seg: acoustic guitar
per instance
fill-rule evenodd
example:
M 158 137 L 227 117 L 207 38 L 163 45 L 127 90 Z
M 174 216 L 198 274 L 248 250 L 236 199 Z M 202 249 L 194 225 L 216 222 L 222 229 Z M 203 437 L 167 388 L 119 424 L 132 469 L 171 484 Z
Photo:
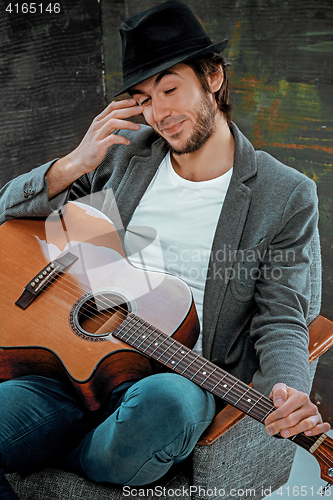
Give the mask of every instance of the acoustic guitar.
M 0 227 L 1 249 L 1 266 L 0 301 L 2 311 L 0 329 L 0 379 L 5 380 L 28 374 L 38 374 L 62 379 L 71 384 L 86 407 L 92 411 L 99 408 L 111 390 L 124 381 L 140 379 L 155 372 L 158 365 L 181 375 L 262 423 L 274 409 L 272 401 L 225 371 L 192 351 L 199 332 L 199 324 L 190 289 L 183 281 L 172 275 L 133 267 L 127 258 L 117 231 L 109 219 L 96 209 L 77 202 L 70 202 L 60 215 L 55 214 L 45 219 L 16 219 L 8 221 Z M 322 478 L 333 485 L 333 441 L 325 434 L 311 437 L 301 433 L 289 439 L 312 454 L 320 464 Z

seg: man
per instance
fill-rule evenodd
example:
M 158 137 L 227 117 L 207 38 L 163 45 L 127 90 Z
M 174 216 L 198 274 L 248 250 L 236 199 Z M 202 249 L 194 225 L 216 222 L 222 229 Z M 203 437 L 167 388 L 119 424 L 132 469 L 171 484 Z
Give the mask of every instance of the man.
M 246 382 L 253 381 L 255 387 L 271 397 L 277 409 L 265 421 L 267 434 L 287 437 L 303 431 L 310 436 L 330 429 L 309 399 L 308 343 L 305 319 L 309 306 L 309 267 L 311 260 L 310 244 L 316 233 L 317 213 L 314 183 L 301 174 L 281 164 L 265 153 L 255 151 L 231 120 L 228 99 L 227 65 L 219 55 L 227 41 L 213 44 L 187 7 L 172 0 L 128 20 L 122 24 L 124 84 L 119 93 L 128 91 L 133 98 L 112 103 L 95 119 L 79 146 L 64 158 L 51 162 L 12 182 L 2 190 L 2 221 L 13 217 L 49 215 L 61 198 L 66 198 L 69 187 L 71 199 L 110 188 L 114 192 L 122 222 L 127 231 L 124 244 L 130 246 L 128 235 L 134 226 L 150 226 L 156 229 L 161 243 L 166 270 L 182 276 L 192 288 L 203 334 L 195 349 Z M 82 410 L 71 390 L 58 381 L 31 375 L 0 384 L 1 404 L 0 433 L 1 468 L 4 472 L 24 471 L 53 459 L 62 460 L 62 465 L 93 480 L 132 485 L 148 484 L 163 476 L 173 463 L 183 462 L 191 452 L 197 440 L 214 416 L 215 404 L 213 397 L 189 381 L 175 374 L 156 374 L 135 383 L 125 383 L 112 392 L 109 403 L 96 416 Z M 142 113 L 149 127 L 130 122 L 128 118 Z M 8 485 L 2 481 L 3 498 L 15 498 Z M 108 203 L 101 207 L 108 214 Z

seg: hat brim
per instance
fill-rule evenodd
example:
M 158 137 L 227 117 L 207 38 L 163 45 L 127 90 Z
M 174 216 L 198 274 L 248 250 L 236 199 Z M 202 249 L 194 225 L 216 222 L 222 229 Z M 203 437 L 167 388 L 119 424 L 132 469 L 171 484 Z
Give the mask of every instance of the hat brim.
M 118 92 L 113 96 L 116 97 L 130 90 L 133 86 L 146 80 L 165 70 L 170 68 L 182 62 L 185 62 L 191 59 L 195 58 L 200 57 L 209 53 L 217 52 L 218 53 L 222 52 L 228 43 L 228 38 L 222 41 L 208 46 L 202 49 L 184 53 L 176 57 L 164 62 L 159 65 L 154 65 L 154 67 L 149 69 L 143 68 L 142 71 L 136 71 L 134 75 L 126 79 L 126 81 Z

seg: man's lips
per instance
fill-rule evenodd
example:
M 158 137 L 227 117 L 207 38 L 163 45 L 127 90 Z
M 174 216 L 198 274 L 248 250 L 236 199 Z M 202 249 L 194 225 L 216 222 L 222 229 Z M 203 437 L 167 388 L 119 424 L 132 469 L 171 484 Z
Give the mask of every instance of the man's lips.
M 160 128 L 162 129 L 159 130 L 168 135 L 172 135 L 179 132 L 180 129 L 185 121 L 186 120 L 181 120 L 181 121 L 168 125 Z

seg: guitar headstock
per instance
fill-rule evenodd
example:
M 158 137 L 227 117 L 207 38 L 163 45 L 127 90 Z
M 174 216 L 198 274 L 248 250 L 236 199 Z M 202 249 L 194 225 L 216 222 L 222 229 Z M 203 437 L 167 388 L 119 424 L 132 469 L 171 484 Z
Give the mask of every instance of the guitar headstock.
M 324 434 L 321 436 L 325 436 L 322 442 L 312 453 L 317 460 L 320 466 L 321 472 L 321 478 L 329 483 L 333 486 L 333 440 Z

